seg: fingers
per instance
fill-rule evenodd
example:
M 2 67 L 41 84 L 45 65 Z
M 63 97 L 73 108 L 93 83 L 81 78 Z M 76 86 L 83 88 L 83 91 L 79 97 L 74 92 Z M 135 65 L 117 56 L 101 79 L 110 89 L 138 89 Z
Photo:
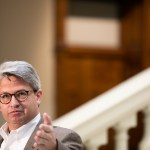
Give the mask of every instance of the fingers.
M 53 132 L 53 126 L 49 125 L 41 124 L 39 127 L 40 130 L 46 132 L 44 133 L 49 133 Z
M 38 130 L 36 134 L 35 138 L 38 142 L 39 139 L 43 139 L 48 140 L 50 135 L 50 134 L 44 132 L 46 131 L 42 130 Z
M 42 146 L 46 147 L 45 146 L 47 145 L 49 137 L 49 134 L 45 133 L 45 131 L 43 130 L 38 130 L 36 133 L 35 138 L 34 136 L 35 144 L 34 142 L 34 147 L 38 148 Z
M 36 133 L 35 138 L 34 136 L 35 141 L 34 146 L 39 148 L 40 147 L 44 149 L 47 147 L 48 148 L 49 146 L 49 149 L 53 147 L 56 147 L 56 139 L 52 124 L 52 122 L 50 118 L 47 113 L 44 113 L 43 116 L 43 124 L 40 124 L 39 129 Z

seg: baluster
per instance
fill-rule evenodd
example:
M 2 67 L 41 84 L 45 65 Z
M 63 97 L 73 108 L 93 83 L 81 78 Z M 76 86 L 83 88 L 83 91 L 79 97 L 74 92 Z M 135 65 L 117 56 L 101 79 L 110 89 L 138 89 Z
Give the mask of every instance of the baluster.
M 90 137 L 90 142 L 89 140 L 86 144 L 85 142 L 86 148 L 86 150 L 98 150 L 99 147 L 103 145 L 107 144 L 108 140 L 108 137 L 107 132 L 108 131 L 104 132 L 98 134 L 93 137 Z
M 142 140 L 139 145 L 139 150 L 150 150 L 150 106 L 149 106 L 144 109 L 146 110 L 143 110 L 144 114 L 144 132 Z
M 134 127 L 135 127 L 137 123 L 136 122 L 136 115 L 132 115 L 134 116 L 130 116 L 122 121 L 119 122 L 114 128 L 116 132 L 115 133 L 115 150 L 128 150 L 128 139 L 129 137 L 128 132 L 129 128 Z

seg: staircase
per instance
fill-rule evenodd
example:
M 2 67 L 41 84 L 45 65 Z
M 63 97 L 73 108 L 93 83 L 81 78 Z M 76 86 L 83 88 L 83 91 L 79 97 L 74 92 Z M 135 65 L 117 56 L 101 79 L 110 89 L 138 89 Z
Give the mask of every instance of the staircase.
M 115 150 L 128 150 L 129 138 L 128 130 L 132 128 L 137 126 L 137 114 L 140 110 L 144 115 L 144 132 L 143 137 L 138 146 L 138 150 L 150 150 L 150 68 L 149 68 L 132 77 L 125 81 L 99 96 L 86 103 L 66 114 L 54 120 L 54 125 L 56 125 L 72 129 L 78 133 L 79 133 L 84 143 L 87 150 L 99 150 L 99 147 L 108 143 L 108 129 L 113 128 L 115 132 Z

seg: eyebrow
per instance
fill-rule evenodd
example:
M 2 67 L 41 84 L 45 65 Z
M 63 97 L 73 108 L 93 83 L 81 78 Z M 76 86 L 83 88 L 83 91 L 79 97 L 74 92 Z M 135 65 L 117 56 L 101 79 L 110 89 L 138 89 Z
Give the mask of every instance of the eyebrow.
M 22 89 L 18 90 L 13 93 L 5 92 L 5 91 L 1 93 L 0 94 L 0 95 L 5 94 L 13 94 L 20 91 L 31 91 L 26 89 L 25 89 Z

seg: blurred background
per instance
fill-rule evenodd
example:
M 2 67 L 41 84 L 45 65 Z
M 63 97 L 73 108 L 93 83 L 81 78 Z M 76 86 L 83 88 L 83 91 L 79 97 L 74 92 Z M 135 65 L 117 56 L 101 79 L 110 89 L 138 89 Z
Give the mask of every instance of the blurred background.
M 43 91 L 44 93 L 42 103 L 40 107 L 41 112 L 48 112 L 52 117 L 54 119 L 74 109 L 111 88 L 144 69 L 150 66 L 150 46 L 149 42 L 150 36 L 150 1 L 148 0 L 93 0 L 12 0 L 0 0 L 0 63 L 9 60 L 25 60 L 32 64 L 37 70 L 41 78 Z
M 17 0 L 9 1 L 11 0 L 0 0 L 0 63 L 4 61 L 11 60 L 23 60 L 27 61 L 33 65 L 37 70 L 41 78 L 42 86 L 44 94 L 43 95 L 43 100 L 40 108 L 42 112 L 47 112 L 52 115 L 53 119 L 55 116 L 55 100 L 54 96 L 55 90 L 55 81 L 54 77 L 56 72 L 54 67 L 55 63 L 54 48 L 54 37 L 55 33 L 54 24 L 55 24 L 54 17 L 56 12 L 55 8 L 54 1 L 50 0 L 25 0 L 21 1 Z
M 150 48 L 149 39 L 150 31 L 149 27 L 150 23 L 150 2 L 147 0 L 122 0 L 124 1 L 116 0 L 57 0 L 56 7 L 56 31 L 55 51 L 56 61 L 56 88 L 56 101 L 57 115 L 59 116 L 84 103 L 96 96 L 106 91 L 121 82 L 146 68 L 150 66 Z
M 149 27 L 150 19 L 150 13 L 149 9 L 150 5 L 148 0 L 133 0 L 132 2 L 128 0 L 125 1 L 113 0 L 31 0 L 22 1 L 16 0 L 10 1 L 8 0 L 0 0 L 0 62 L 8 60 L 24 60 L 30 62 L 37 69 L 42 81 L 42 86 L 44 93 L 43 101 L 40 108 L 42 112 L 46 111 L 51 114 L 52 118 L 56 118 L 64 114 L 86 102 L 109 89 L 138 72 L 146 68 L 150 65 L 150 46 L 149 41 L 150 31 Z

